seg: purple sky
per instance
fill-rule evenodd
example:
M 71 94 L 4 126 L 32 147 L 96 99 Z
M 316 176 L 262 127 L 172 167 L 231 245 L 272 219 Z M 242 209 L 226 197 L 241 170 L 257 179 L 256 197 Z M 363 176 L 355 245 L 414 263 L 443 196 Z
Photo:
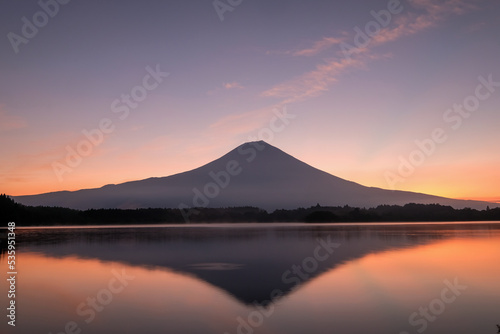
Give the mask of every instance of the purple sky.
M 0 4 L 0 28 L 3 35 L 0 50 L 0 193 L 17 195 L 95 187 L 155 176 L 164 176 L 194 168 L 218 157 L 247 140 L 263 139 L 311 165 L 340 177 L 369 186 L 416 191 L 458 198 L 500 200 L 500 130 L 500 83 L 486 85 L 487 81 L 500 82 L 499 60 L 500 2 L 494 1 L 318 1 L 270 0 L 217 1 L 218 10 L 212 1 L 70 1 L 65 5 L 52 0 L 32 1 L 7 1 Z M 276 113 L 291 115 L 284 124 L 272 126 Z M 83 130 L 93 134 L 95 143 L 89 146 Z M 73 149 L 80 156 L 67 160 Z

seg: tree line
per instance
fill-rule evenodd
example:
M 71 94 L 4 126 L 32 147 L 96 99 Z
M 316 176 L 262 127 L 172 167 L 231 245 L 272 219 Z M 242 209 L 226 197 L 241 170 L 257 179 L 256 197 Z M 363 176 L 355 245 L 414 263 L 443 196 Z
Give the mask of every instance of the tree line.
M 395 205 L 382 205 L 372 208 L 362 208 L 347 206 L 322 206 L 318 205 L 307 208 L 283 209 L 270 212 L 254 207 L 196 208 L 189 217 L 189 222 L 186 221 L 180 209 L 164 208 L 124 209 L 100 209 L 78 210 L 60 207 L 26 206 L 18 203 L 3 193 L 0 197 L 0 216 L 4 227 L 10 221 L 16 222 L 16 226 L 88 225 L 127 224 L 169 224 L 204 223 L 283 222 L 325 223 L 334 222 L 418 222 L 437 221 L 441 222 L 458 221 L 500 221 L 500 208 L 480 210 L 468 208 L 461 209 L 435 204 L 419 204 L 411 203 L 403 206 Z

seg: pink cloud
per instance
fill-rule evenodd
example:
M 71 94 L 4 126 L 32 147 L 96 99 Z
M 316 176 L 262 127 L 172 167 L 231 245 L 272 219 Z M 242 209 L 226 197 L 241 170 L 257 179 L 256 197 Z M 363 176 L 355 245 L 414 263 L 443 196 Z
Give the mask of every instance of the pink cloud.
M 467 27 L 466 30 L 469 33 L 474 33 L 482 30 L 486 28 L 488 24 L 485 22 L 479 22 L 472 24 Z
M 267 51 L 266 54 L 269 55 L 281 55 L 304 56 L 313 56 L 322 52 L 330 48 L 343 42 L 345 37 L 324 37 L 317 41 L 313 42 L 311 47 L 307 48 L 301 48 L 292 50 L 280 51 Z
M 365 66 L 367 59 L 371 56 L 361 56 L 354 59 L 343 58 L 339 60 L 335 59 L 329 60 L 324 63 L 317 65 L 315 70 L 311 71 L 292 80 L 278 85 L 262 93 L 263 97 L 275 97 L 286 98 L 280 103 L 285 104 L 302 101 L 306 99 L 318 96 L 329 89 L 330 85 L 338 81 L 340 75 L 349 69 L 354 68 L 360 68 Z
M 356 68 L 364 68 L 371 60 L 386 57 L 374 53 L 374 48 L 380 45 L 398 40 L 403 37 L 418 33 L 435 26 L 449 15 L 459 15 L 476 7 L 461 0 L 447 0 L 443 1 L 427 0 L 408 0 L 411 6 L 424 12 L 418 14 L 414 12 L 407 11 L 394 18 L 392 26 L 381 29 L 367 44 L 361 47 L 353 47 L 353 52 L 347 57 L 340 51 L 336 53 L 336 58 L 325 60 L 320 64 L 316 65 L 315 69 L 287 82 L 281 83 L 262 93 L 263 97 L 277 97 L 286 99 L 280 103 L 292 103 L 318 96 L 329 89 L 332 84 L 338 81 L 340 75 L 348 70 Z M 325 37 L 313 43 L 311 48 L 294 51 L 286 51 L 282 54 L 290 54 L 298 56 L 306 56 L 315 55 L 335 45 L 342 46 L 345 42 L 350 46 L 354 45 L 354 36 L 350 37 L 350 44 L 344 32 L 341 37 Z
M 374 46 L 397 40 L 398 39 L 404 36 L 415 34 L 435 26 L 440 22 L 446 19 L 447 15 L 459 15 L 463 14 L 467 11 L 476 8 L 472 4 L 468 4 L 460 0 L 437 1 L 429 0 L 409 0 L 409 3 L 414 7 L 426 11 L 420 15 L 410 12 L 405 15 L 395 18 L 395 27 L 382 29 L 378 34 L 373 37 L 373 44 Z
M 248 133 L 254 130 L 259 128 L 263 125 L 268 121 L 269 115 L 272 109 L 271 107 L 264 108 L 243 113 L 237 114 L 231 114 L 227 116 L 221 118 L 209 126 L 210 130 L 216 133 L 222 133 L 232 135 L 234 136 Z
M 223 86 L 225 89 L 241 89 L 244 87 L 237 82 L 232 82 L 230 83 L 224 83 Z
M 295 56 L 312 56 L 317 54 L 332 47 L 332 46 L 337 45 L 343 42 L 343 38 L 328 37 L 324 37 L 324 38 L 320 40 L 315 42 L 311 48 L 303 49 L 295 51 L 292 54 Z
M 236 82 L 231 82 L 227 83 L 223 83 L 222 86 L 216 87 L 216 88 L 211 90 L 206 93 L 208 96 L 212 96 L 221 92 L 222 91 L 236 89 L 244 89 L 244 88 L 240 83 Z
M 27 125 L 25 120 L 21 117 L 9 114 L 7 111 L 2 108 L 0 108 L 0 131 L 5 131 L 14 130 L 26 127 Z

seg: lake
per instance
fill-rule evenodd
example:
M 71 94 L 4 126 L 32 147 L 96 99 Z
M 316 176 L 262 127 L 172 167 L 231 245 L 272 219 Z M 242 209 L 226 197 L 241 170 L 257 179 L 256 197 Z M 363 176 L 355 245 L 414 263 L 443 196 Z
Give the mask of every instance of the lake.
M 16 228 L 16 327 L 7 325 L 9 281 L 2 279 L 0 286 L 3 314 L 0 332 L 25 334 L 50 333 L 142 333 L 246 333 L 292 334 L 339 333 L 401 334 L 414 333 L 497 333 L 496 324 L 500 324 L 500 222 L 487 223 L 339 224 L 222 224 L 177 226 L 61 228 Z M 5 276 L 8 270 L 5 239 L 2 239 L 1 269 Z

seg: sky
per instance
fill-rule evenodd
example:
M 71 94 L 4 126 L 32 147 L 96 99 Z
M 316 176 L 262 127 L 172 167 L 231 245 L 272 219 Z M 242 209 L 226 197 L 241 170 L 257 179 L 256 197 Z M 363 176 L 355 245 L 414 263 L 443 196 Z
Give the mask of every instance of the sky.
M 492 0 L 434 0 L 348 1 L 248 0 L 122 1 L 32 0 L 28 1 L 2 1 L 0 9 L 0 192 L 14 196 L 97 187 L 153 177 L 163 177 L 195 168 L 216 159 L 246 141 L 262 140 L 323 171 L 367 186 L 420 192 L 448 197 L 500 202 L 500 58 L 500 2 Z

